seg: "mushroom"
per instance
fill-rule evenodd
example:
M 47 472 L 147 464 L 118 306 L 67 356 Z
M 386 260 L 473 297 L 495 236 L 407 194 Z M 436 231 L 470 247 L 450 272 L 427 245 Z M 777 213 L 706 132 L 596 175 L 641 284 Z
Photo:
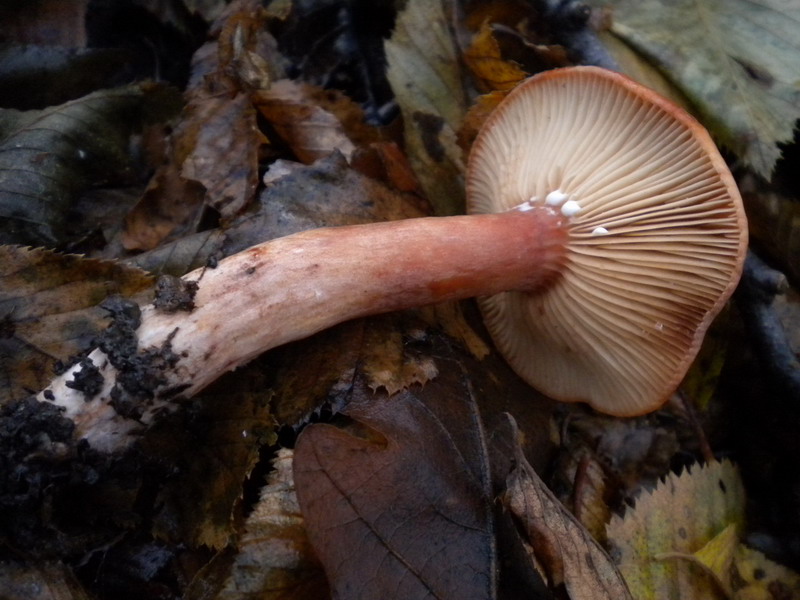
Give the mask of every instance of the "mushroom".
M 616 415 L 635 415 L 657 408 L 677 386 L 699 348 L 705 330 L 735 287 L 741 270 L 747 236 L 740 196 L 725 164 L 705 129 L 684 111 L 622 75 L 594 67 L 574 67 L 545 72 L 519 85 L 490 116 L 474 143 L 466 175 L 469 215 L 311 230 L 264 243 L 222 260 L 217 267 L 185 275 L 200 284 L 190 313 L 169 313 L 145 306 L 137 336 L 140 350 L 169 345 L 178 361 L 167 366 L 161 396 L 177 388 L 190 397 L 219 376 L 265 351 L 353 318 L 461 298 L 478 297 L 490 333 L 510 365 L 534 387 L 559 400 L 587 402 L 599 410 Z M 55 399 L 72 417 L 94 405 L 101 415 L 84 420 L 78 432 L 99 442 L 90 425 L 104 420 L 116 435 L 131 430 L 106 405 L 116 371 L 99 349 L 89 355 L 106 379 L 105 387 L 90 403 L 64 383 L 80 368 L 74 367 L 39 396 Z M 139 421 L 147 422 L 167 400 L 152 403 Z

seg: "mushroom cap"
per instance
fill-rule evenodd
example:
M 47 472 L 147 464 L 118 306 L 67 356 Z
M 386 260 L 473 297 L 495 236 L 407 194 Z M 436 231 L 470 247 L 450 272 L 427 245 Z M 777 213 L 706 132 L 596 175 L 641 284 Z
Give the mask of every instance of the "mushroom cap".
M 468 211 L 474 213 L 501 212 L 523 204 L 527 210 L 560 210 L 569 235 L 563 272 L 545 289 L 534 292 L 513 291 L 478 299 L 489 330 L 505 359 L 528 383 L 553 398 L 564 401 L 584 401 L 605 413 L 627 417 L 655 410 L 675 391 L 698 351 L 707 328 L 737 285 L 747 245 L 746 219 L 735 181 L 707 131 L 684 110 L 618 73 L 595 67 L 572 67 L 544 72 L 521 83 L 491 114 L 474 143 L 467 172 Z

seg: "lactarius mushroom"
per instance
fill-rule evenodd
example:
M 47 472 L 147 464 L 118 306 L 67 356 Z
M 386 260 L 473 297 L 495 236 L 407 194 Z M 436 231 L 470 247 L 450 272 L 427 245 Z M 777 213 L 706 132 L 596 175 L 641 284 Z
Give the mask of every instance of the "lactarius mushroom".
M 597 68 L 579 67 L 545 72 L 521 84 L 491 115 L 474 144 L 466 177 L 469 209 L 472 216 L 416 219 L 371 225 L 312 230 L 264 243 L 221 261 L 218 267 L 185 276 L 200 283 L 191 313 L 166 313 L 151 306 L 144 309 L 138 334 L 140 349 L 159 347 L 168 340 L 178 360 L 162 387 L 193 395 L 218 376 L 268 349 L 301 338 L 348 319 L 443 301 L 477 296 L 496 345 L 515 370 L 534 387 L 559 400 L 586 401 L 602 412 L 629 416 L 656 408 L 673 392 L 696 353 L 706 329 L 738 282 L 746 244 L 745 217 L 734 181 L 706 131 L 684 111 L 623 76 Z M 72 391 L 53 385 L 56 399 Z M 64 401 L 69 413 L 83 400 Z M 102 355 L 94 355 L 95 364 L 104 364 Z
M 683 110 L 649 90 L 616 73 L 590 66 L 545 72 L 517 87 L 487 120 L 473 147 L 466 181 L 470 213 L 528 210 L 561 213 L 560 226 L 568 231 L 564 261 L 558 277 L 537 292 L 511 291 L 479 299 L 486 322 L 500 351 L 515 370 L 534 387 L 561 401 L 588 401 L 596 410 L 615 415 L 637 415 L 659 407 L 679 384 L 698 351 L 706 330 L 738 283 L 747 243 L 746 221 L 739 192 L 726 165 L 705 129 Z

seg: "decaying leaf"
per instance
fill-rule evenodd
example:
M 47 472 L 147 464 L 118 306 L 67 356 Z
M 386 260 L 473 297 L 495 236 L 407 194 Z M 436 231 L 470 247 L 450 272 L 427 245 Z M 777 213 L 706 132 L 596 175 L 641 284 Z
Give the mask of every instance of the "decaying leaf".
M 368 386 L 374 391 L 384 389 L 389 396 L 409 387 L 413 384 L 424 384 L 438 374 L 435 362 L 431 357 L 410 355 L 404 352 L 404 343 L 402 333 L 397 329 L 380 327 L 367 329 L 361 350 L 363 365 L 363 372 Z M 424 329 L 411 333 L 421 337 L 425 336 Z
M 796 43 L 800 33 L 800 3 L 784 0 L 709 0 L 701 3 L 688 0 L 665 3 L 655 0 L 592 0 L 595 5 L 612 5 L 614 9 L 612 31 L 654 63 L 670 79 L 675 82 L 698 108 L 706 125 L 723 144 L 735 152 L 760 175 L 768 179 L 781 152 L 776 144 L 791 141 L 796 120 L 800 117 L 800 49 Z
M 462 85 L 455 45 L 450 35 L 442 0 L 410 0 L 397 19 L 394 34 L 385 44 L 388 67 L 387 75 L 403 115 L 407 155 L 437 215 L 463 213 L 464 197 L 462 175 L 464 168 L 455 135 L 465 114 L 467 104 Z
M 55 364 L 88 349 L 94 337 L 107 326 L 107 313 L 96 306 L 111 294 L 134 295 L 150 289 L 153 280 L 142 271 L 111 261 L 88 259 L 79 256 L 58 254 L 51 251 L 0 245 L 0 377 L 4 384 L 0 386 L 0 404 L 27 396 L 33 391 L 43 388 L 52 378 Z
M 268 90 L 260 90 L 254 95 L 254 100 L 259 110 L 302 162 L 309 163 L 337 151 L 349 159 L 355 150 L 355 146 L 345 133 L 341 123 L 335 115 L 321 107 L 314 97 L 315 87 L 285 79 L 275 82 Z
M 89 600 L 90 597 L 76 580 L 70 568 L 59 562 L 40 562 L 34 565 L 26 565 L 10 561 L 4 562 L 0 565 L 0 588 L 3 600 Z
M 741 193 L 748 209 L 748 221 L 752 237 L 768 256 L 770 260 L 778 264 L 780 269 L 796 282 L 800 282 L 800 201 L 782 192 L 778 188 L 765 186 L 756 176 L 746 175 L 738 180 Z
M 156 96 L 156 88 L 139 85 L 110 90 L 103 90 L 66 103 L 39 111 L 0 110 L 0 216 L 6 223 L 0 231 L 0 243 L 10 243 L 51 246 L 63 242 L 69 209 L 80 192 L 92 184 L 120 178 L 129 166 L 129 135 L 141 118 L 143 106 L 149 96 Z
M 678 556 L 690 557 L 704 547 L 727 527 L 742 530 L 744 515 L 744 490 L 736 468 L 728 460 L 692 468 L 680 475 L 671 474 L 651 492 L 645 492 L 639 497 L 634 508 L 627 511 L 623 517 L 614 516 L 607 529 L 608 542 L 612 553 L 634 597 L 642 599 L 677 597 L 683 600 L 720 598 L 721 591 L 717 582 L 707 572 L 707 568 Z M 703 559 L 705 564 L 723 562 L 705 552 Z
M 335 597 L 399 599 L 432 598 L 490 599 L 495 597 L 495 558 L 492 525 L 491 498 L 480 430 L 472 401 L 456 377 L 438 377 L 423 388 L 403 391 L 389 398 L 385 393 L 368 391 L 359 380 L 346 412 L 351 419 L 339 425 L 313 425 L 303 430 L 296 447 L 294 472 L 298 497 L 314 549 L 322 562 Z
M 508 91 L 517 85 L 516 84 L 527 76 L 526 72 L 513 62 L 502 58 L 500 48 L 493 35 L 492 27 L 487 20 L 474 37 L 470 46 L 464 53 L 464 59 L 483 89 L 488 92 L 497 90 Z
M 240 79 L 225 77 L 226 70 L 240 72 L 230 63 L 221 63 L 220 54 L 230 62 L 240 55 L 231 50 L 226 54 L 218 49 L 219 42 L 209 42 L 197 50 L 192 60 L 192 79 L 186 92 L 187 104 L 167 143 L 164 159 L 154 174 L 142 199 L 127 216 L 122 241 L 127 250 L 151 250 L 167 239 L 180 237 L 194 232 L 206 206 L 210 206 L 224 217 L 233 217 L 253 198 L 258 181 L 258 165 L 259 149 L 266 140 L 256 125 L 256 112 L 247 93 L 236 87 Z M 239 12 L 235 12 L 228 18 L 242 26 Z
M 517 441 L 514 445 L 515 466 L 507 478 L 507 489 L 502 499 L 503 504 L 515 518 L 522 537 L 529 547 L 531 561 L 541 565 L 547 582 L 552 589 L 564 585 L 571 600 L 590 600 L 631 598 L 624 581 L 603 549 L 557 499 L 531 467 Z
M 273 462 L 274 469 L 270 475 L 267 485 L 263 488 L 258 502 L 245 523 L 244 532 L 237 542 L 238 553 L 235 558 L 229 575 L 220 592 L 214 597 L 218 600 L 248 600 L 256 597 L 262 600 L 299 600 L 328 597 L 327 587 L 322 570 L 311 549 L 297 501 L 292 474 L 293 451 L 281 448 Z
M 276 441 L 264 376 L 257 363 L 238 371 L 235 376 L 223 377 L 193 399 L 193 410 L 179 411 L 157 422 L 141 443 L 143 452 L 153 458 L 176 466 L 175 470 L 159 491 L 156 503 L 158 509 L 152 517 L 154 535 L 159 539 L 175 541 L 193 547 L 206 546 L 219 550 L 232 540 L 237 506 L 241 499 L 243 484 L 259 458 L 259 449 Z
M 258 180 L 258 150 L 265 139 L 256 126 L 256 113 L 248 97 L 242 93 L 232 98 L 209 98 L 195 106 L 190 106 L 186 109 L 192 112 L 192 120 L 198 128 L 193 136 L 194 146 L 182 162 L 181 177 L 202 184 L 206 192 L 206 202 L 225 217 L 234 215 L 253 198 Z

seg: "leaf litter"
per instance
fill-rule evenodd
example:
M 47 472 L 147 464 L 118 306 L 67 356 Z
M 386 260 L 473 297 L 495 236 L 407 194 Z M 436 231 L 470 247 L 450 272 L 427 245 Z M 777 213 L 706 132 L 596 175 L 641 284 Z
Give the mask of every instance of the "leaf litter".
M 276 581 L 290 584 L 270 597 L 302 597 L 303 584 L 324 586 L 310 548 L 318 554 L 332 589 L 342 597 L 390 589 L 388 597 L 407 597 L 408 588 L 445 597 L 454 588 L 461 597 L 495 597 L 497 571 L 504 572 L 495 555 L 495 497 L 501 494 L 519 529 L 516 534 L 530 564 L 559 593 L 565 590 L 573 597 L 625 597 L 612 568 L 583 528 L 557 504 L 525 460 L 544 470 L 553 444 L 561 441 L 545 399 L 516 403 L 516 384 L 489 355 L 479 368 L 468 360 L 454 368 L 430 332 L 443 324 L 478 357 L 488 356 L 486 343 L 469 307 L 435 308 L 400 317 L 348 323 L 261 360 L 225 379 L 145 434 L 142 446 L 154 463 L 178 466 L 164 481 L 134 484 L 122 498 L 119 522 L 135 528 L 134 494 L 154 498 L 156 509 L 148 514 L 149 533 L 170 548 L 186 546 L 181 575 L 199 599 L 204 577 L 218 585 L 218 597 L 235 598 L 268 593 Z M 400 15 L 387 49 L 390 78 L 405 122 L 405 137 L 365 124 L 364 114 L 345 96 L 285 78 L 286 63 L 264 25 L 279 23 L 292 31 L 291 19 L 309 8 L 274 2 L 263 12 L 257 2 L 234 2 L 223 12 L 206 7 L 207 14 L 223 14 L 211 30 L 219 39 L 198 52 L 185 110 L 143 201 L 129 216 L 128 247 L 152 249 L 132 260 L 176 275 L 261 240 L 310 227 L 428 214 L 425 195 L 441 214 L 460 210 L 464 151 L 498 96 L 482 96 L 468 113 L 477 88 L 506 87 L 532 63 L 509 51 L 509 39 L 551 60 L 565 60 L 544 32 L 554 11 L 528 15 L 512 2 L 496 1 L 462 15 L 412 0 Z M 727 526 L 690 553 L 664 553 L 661 558 L 691 563 L 725 593 L 738 593 L 766 577 L 768 592 L 791 590 L 796 576 L 737 543 L 741 526 Z M 482 397 L 482 410 L 495 415 L 511 407 L 526 432 L 509 478 L 490 489 L 472 394 Z M 332 422 L 307 427 L 300 436 L 295 464 L 300 505 L 293 503 L 290 456 L 282 452 L 248 519 L 247 480 L 262 463 L 258 451 L 275 443 L 276 425 L 300 430 L 309 419 Z M 593 531 L 601 529 L 608 514 L 608 488 L 620 484 L 594 456 L 580 461 L 574 477 L 583 484 L 573 508 Z M 461 539 L 475 540 L 465 549 L 440 546 L 417 516 Z M 463 564 L 480 564 L 470 580 L 453 573 L 433 578 L 427 568 L 445 570 Z M 438 414 L 440 403 L 455 403 L 453 389 L 467 398 L 465 409 Z M 204 546 L 216 557 L 200 572 L 186 565 L 207 559 Z M 168 286 L 165 294 L 186 310 L 192 305 Z M 636 486 L 635 474 L 625 470 L 626 491 Z M 120 557 L 133 556 L 134 547 L 119 543 Z M 617 8 L 619 24 L 635 11 Z M 501 28 L 489 25 L 494 13 L 503 15 Z M 276 161 L 278 157 L 298 158 L 310 165 Z M 363 532 L 376 546 L 356 544 Z M 14 331 L 18 323 L 5 319 L 3 331 Z M 764 75 L 753 62 L 747 76 Z M 588 572 L 579 557 L 593 556 Z M 81 385 L 91 388 L 91 368 Z M 724 577 L 734 567 L 738 583 Z M 390 553 L 369 555 L 373 546 Z M 468 36 L 458 17 L 471 24 Z M 320 488 L 332 503 L 319 501 Z M 631 460 L 650 461 L 648 452 Z M 460 68 L 461 57 L 473 73 Z M 331 479 L 345 486 L 332 490 Z

